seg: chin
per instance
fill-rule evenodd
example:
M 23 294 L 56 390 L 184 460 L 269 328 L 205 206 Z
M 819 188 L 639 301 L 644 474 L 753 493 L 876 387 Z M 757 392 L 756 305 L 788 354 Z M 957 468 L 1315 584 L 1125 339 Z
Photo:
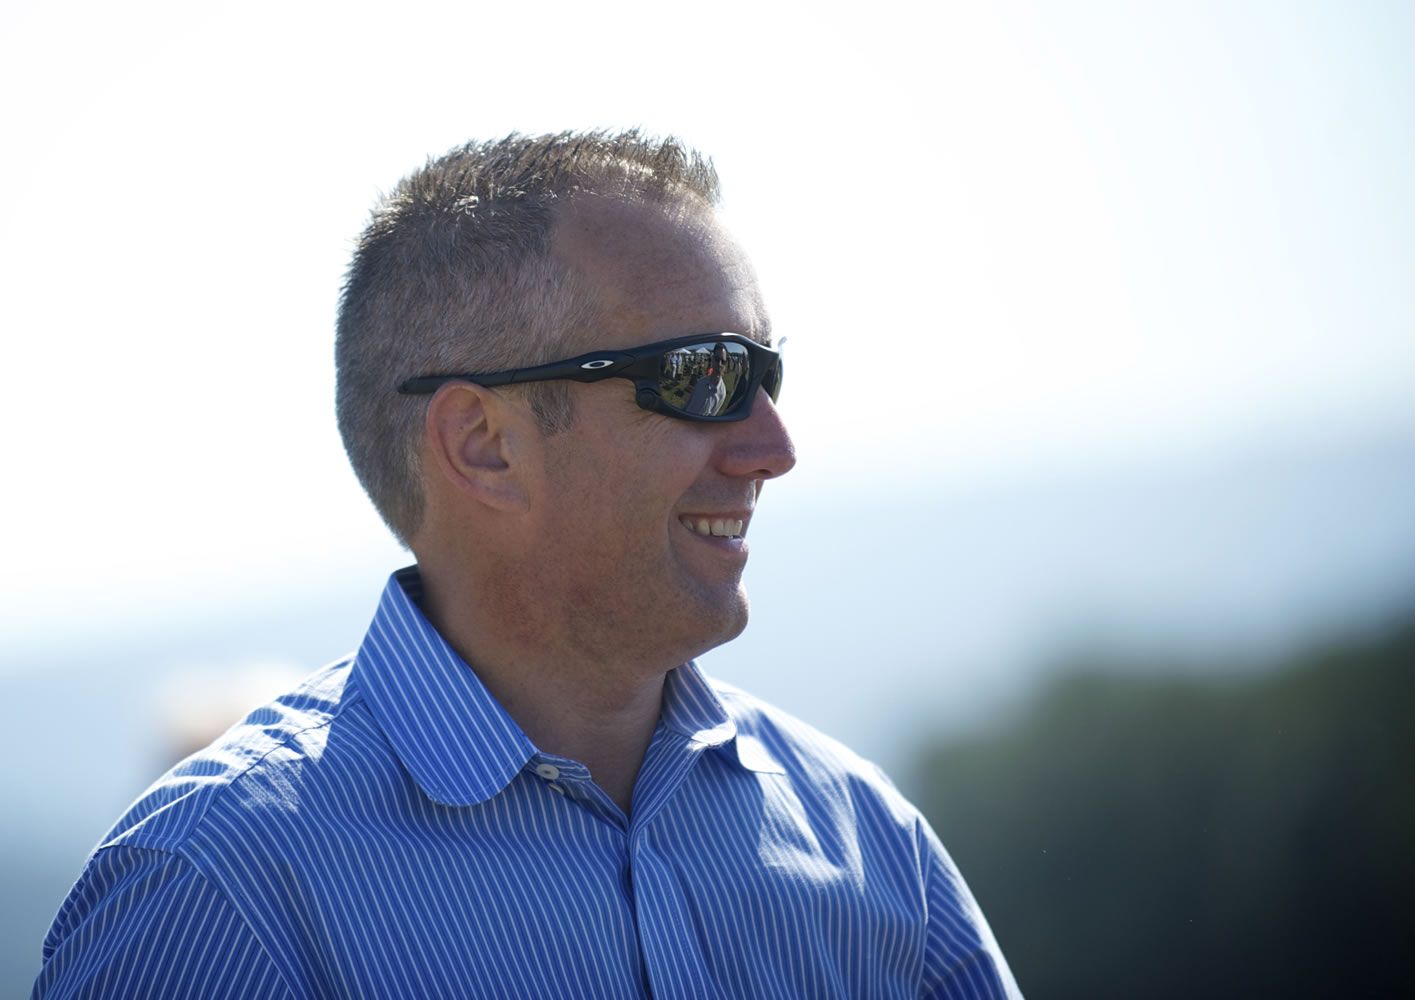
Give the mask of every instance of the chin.
M 744 631 L 748 623 L 750 614 L 750 605 L 745 591 L 739 588 L 731 600 L 718 603 L 702 620 L 701 645 L 693 655 L 697 656 L 734 639 Z

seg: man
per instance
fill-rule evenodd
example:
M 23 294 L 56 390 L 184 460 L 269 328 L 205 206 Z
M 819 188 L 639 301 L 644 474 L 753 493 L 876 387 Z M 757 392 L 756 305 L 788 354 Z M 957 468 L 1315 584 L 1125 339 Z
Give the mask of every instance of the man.
M 36 997 L 978 997 L 1016 994 L 1010 974 L 970 893 L 924 820 L 873 767 L 797 721 L 700 674 L 691 659 L 738 634 L 746 625 L 745 536 L 764 482 L 791 469 L 795 454 L 774 402 L 783 375 L 751 266 L 714 216 L 718 182 L 710 165 L 681 146 L 629 133 L 519 137 L 457 149 L 409 176 L 375 212 L 350 268 L 338 326 L 338 419 L 352 463 L 374 503 L 417 561 L 392 577 L 363 645 L 162 778 L 106 836 L 55 920 Z M 678 372 L 719 345 L 737 373 L 734 390 L 698 413 Z
M 686 409 L 688 413 L 701 415 L 716 413 L 725 401 L 727 389 L 724 377 L 729 352 L 726 343 L 718 343 L 713 346 L 710 360 L 695 380 Z

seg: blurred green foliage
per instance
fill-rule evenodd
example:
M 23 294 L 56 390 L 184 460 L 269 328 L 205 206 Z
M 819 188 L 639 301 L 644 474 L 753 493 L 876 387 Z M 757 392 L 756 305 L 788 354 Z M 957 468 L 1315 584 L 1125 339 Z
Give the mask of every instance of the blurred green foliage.
M 918 798 L 978 897 L 1025 992 L 1034 997 L 1386 997 L 1415 995 L 1415 946 L 1411 933 L 1415 900 L 1415 624 L 1388 633 L 1306 651 L 1278 668 L 1219 681 L 1217 669 L 1189 675 L 1099 663 L 1067 671 L 1017 721 L 984 737 L 934 748 L 923 756 Z

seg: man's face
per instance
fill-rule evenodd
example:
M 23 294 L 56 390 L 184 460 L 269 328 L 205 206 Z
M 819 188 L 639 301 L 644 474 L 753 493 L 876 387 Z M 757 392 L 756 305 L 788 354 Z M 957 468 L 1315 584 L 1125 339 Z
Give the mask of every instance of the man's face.
M 558 598 L 585 650 L 651 661 L 653 667 L 670 667 L 734 637 L 745 627 L 749 604 L 740 580 L 747 556 L 746 532 L 763 480 L 788 472 L 794 463 L 793 445 L 769 397 L 760 392 L 747 421 L 710 425 L 671 418 L 638 408 L 632 381 L 610 379 L 590 384 L 571 383 L 576 419 L 571 429 L 545 439 L 546 462 L 534 518 L 545 571 L 540 593 Z M 563 354 L 638 345 L 690 334 L 733 330 L 766 341 L 767 320 L 751 267 L 742 252 L 708 217 L 673 223 L 656 210 L 596 199 L 576 204 L 559 223 L 554 251 L 596 295 L 605 323 L 565 346 Z

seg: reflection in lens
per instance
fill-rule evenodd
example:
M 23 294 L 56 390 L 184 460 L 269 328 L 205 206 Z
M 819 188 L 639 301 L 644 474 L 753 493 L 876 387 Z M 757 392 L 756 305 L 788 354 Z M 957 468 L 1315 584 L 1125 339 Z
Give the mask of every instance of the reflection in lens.
M 660 384 L 661 395 L 668 404 L 687 413 L 705 416 L 721 416 L 734 410 L 750 381 L 750 364 L 746 348 L 739 344 L 705 342 L 675 349 L 665 353 Z

